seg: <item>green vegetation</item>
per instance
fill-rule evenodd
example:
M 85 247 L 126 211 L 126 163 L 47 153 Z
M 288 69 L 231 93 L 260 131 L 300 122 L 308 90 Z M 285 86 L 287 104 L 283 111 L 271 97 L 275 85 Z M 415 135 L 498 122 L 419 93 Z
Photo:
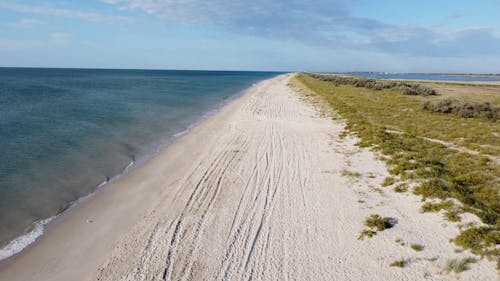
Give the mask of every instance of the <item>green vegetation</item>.
M 449 210 L 444 213 L 444 218 L 451 222 L 460 222 L 461 220 L 460 214 L 460 210 L 456 208 Z
M 469 102 L 456 99 L 447 98 L 449 99 L 438 100 L 434 101 L 427 101 L 423 103 L 422 108 L 427 111 L 450 114 L 454 114 L 461 117 L 468 118 L 485 118 L 497 121 L 500 121 L 500 108 L 494 105 L 489 102 Z
M 480 253 L 486 247 L 492 247 L 500 245 L 500 231 L 496 230 L 492 227 L 480 227 L 476 228 L 472 228 L 462 231 L 460 235 L 455 238 L 455 243 L 458 245 L 471 250 L 474 253 Z
M 490 226 L 484 229 L 479 227 L 467 229 L 471 231 L 480 230 L 486 232 L 485 236 L 496 236 L 500 228 L 500 164 L 492 159 L 500 157 L 500 146 L 498 142 L 500 134 L 500 122 L 493 122 L 485 118 L 460 118 L 453 114 L 439 114 L 422 109 L 421 103 L 439 98 L 429 95 L 405 95 L 398 89 L 393 88 L 371 89 L 365 81 L 362 87 L 326 76 L 320 79 L 318 75 L 301 74 L 296 77 L 299 82 L 324 99 L 346 120 L 346 130 L 357 135 L 360 139 L 359 146 L 369 147 L 379 151 L 384 155 L 381 159 L 387 162 L 390 167 L 390 173 L 404 182 L 411 181 L 419 183 L 412 191 L 424 198 L 440 198 L 442 203 L 427 203 L 422 206 L 423 211 L 433 211 L 446 210 L 445 216 L 452 221 L 459 219 L 459 213 L 463 211 L 474 213 Z M 480 243 L 478 252 L 500 261 L 500 254 L 486 247 L 485 243 Z M 429 139 L 435 139 L 474 151 L 478 154 L 461 152 Z M 461 207 L 457 208 L 452 201 L 446 198 L 455 198 L 461 202 Z M 459 238 L 464 232 L 454 241 L 458 246 L 468 247 Z
M 424 248 L 424 246 L 419 244 L 412 244 L 411 247 L 412 249 L 418 252 L 422 251 Z
M 386 187 L 391 185 L 395 183 L 395 179 L 392 177 L 386 177 L 384 180 L 384 182 L 382 184 L 383 187 Z
M 469 264 L 478 262 L 476 261 L 478 260 L 468 257 L 470 258 L 458 259 L 453 259 L 447 262 L 446 269 L 448 273 L 452 272 L 452 271 L 456 273 L 460 273 L 469 269 Z
M 408 260 L 402 259 L 401 260 L 397 260 L 391 263 L 390 266 L 393 267 L 398 267 L 402 268 L 406 266 L 408 264 Z
M 366 237 L 370 238 L 377 234 L 377 232 L 378 231 L 382 231 L 386 229 L 391 228 L 395 225 L 395 223 L 394 219 L 387 217 L 382 218 L 380 215 L 376 214 L 371 214 L 365 221 L 365 225 L 371 228 L 371 229 L 367 229 L 363 230 L 358 238 L 358 240 L 362 240 Z M 378 230 L 377 231 L 373 230 L 374 229 Z
M 379 231 L 382 231 L 389 228 L 392 228 L 394 225 L 393 219 L 386 217 L 382 218 L 380 215 L 376 214 L 371 214 L 365 221 L 365 225 L 371 228 L 375 228 Z
M 394 189 L 395 192 L 402 193 L 407 191 L 408 189 L 408 185 L 404 183 L 400 184 L 398 184 Z
M 455 244 L 464 248 L 469 249 L 475 254 L 485 256 L 491 259 L 496 259 L 497 263 L 497 268 L 500 269 L 500 247 L 499 249 L 500 241 L 500 230 L 496 227 L 477 227 L 475 228 L 470 228 L 461 232 L 454 240 Z
M 333 82 L 336 86 L 343 85 L 349 85 L 360 88 L 359 87 L 376 90 L 398 90 L 402 92 L 406 95 L 420 95 L 425 96 L 432 95 L 436 95 L 436 91 L 432 88 L 426 87 L 416 83 L 412 83 L 401 81 L 386 81 L 382 80 L 365 78 L 350 76 L 329 75 L 309 74 L 314 78 L 322 81 Z
M 447 201 L 442 201 L 438 203 L 434 203 L 428 202 L 424 203 L 421 208 L 423 212 L 438 212 L 441 210 L 450 210 L 454 207 L 454 203 L 450 200 L 445 200 Z
M 363 230 L 358 238 L 358 240 L 362 240 L 366 237 L 370 238 L 376 235 L 377 233 L 377 232 L 372 230 L 366 229 L 364 230 Z
M 342 173 L 343 176 L 352 177 L 356 177 L 356 178 L 361 176 L 362 175 L 358 172 L 354 172 L 346 170 L 343 170 Z

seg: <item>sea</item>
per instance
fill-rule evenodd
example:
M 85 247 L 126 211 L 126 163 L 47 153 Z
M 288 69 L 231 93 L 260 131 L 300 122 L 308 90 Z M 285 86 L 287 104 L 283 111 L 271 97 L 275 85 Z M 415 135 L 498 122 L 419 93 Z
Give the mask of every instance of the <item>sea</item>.
M 213 71 L 79 69 L 30 68 L 0 68 L 0 260 L 16 254 L 43 234 L 46 224 L 81 198 L 93 193 L 104 185 L 150 158 L 194 125 L 209 116 L 257 82 L 280 74 L 275 72 Z
M 422 73 L 397 73 L 375 72 L 354 72 L 349 74 L 368 78 L 389 79 L 417 80 L 429 80 L 454 81 L 458 81 L 462 82 L 467 81 L 478 81 L 489 82 L 500 81 L 500 75 L 468 75 L 446 74 Z

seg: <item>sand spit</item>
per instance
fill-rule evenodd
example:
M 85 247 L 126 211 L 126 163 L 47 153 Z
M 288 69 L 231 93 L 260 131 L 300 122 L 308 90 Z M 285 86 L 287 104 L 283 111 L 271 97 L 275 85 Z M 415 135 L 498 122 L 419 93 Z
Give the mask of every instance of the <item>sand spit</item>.
M 470 253 L 458 251 L 449 240 L 459 233 L 457 224 L 445 222 L 440 214 L 420 214 L 420 198 L 407 193 L 396 193 L 390 188 L 381 188 L 381 183 L 388 174 L 385 166 L 374 153 L 356 146 L 356 139 L 338 137 L 343 130 L 343 122 L 325 117 L 288 84 L 293 75 L 284 75 L 256 84 L 245 95 L 231 103 L 214 116 L 193 129 L 151 161 L 127 175 L 53 226 L 38 243 L 0 268 L 0 280 L 403 280 L 495 280 L 498 276 L 494 263 L 481 260 L 459 275 L 445 272 L 446 261 L 455 258 L 470 257 Z M 397 225 L 370 238 L 358 240 L 365 218 L 374 213 L 394 218 Z M 388 266 L 397 259 L 406 261 L 403 268 Z M 418 252 L 411 248 L 410 244 L 420 244 L 425 248 Z M 463 221 L 476 221 L 472 216 Z

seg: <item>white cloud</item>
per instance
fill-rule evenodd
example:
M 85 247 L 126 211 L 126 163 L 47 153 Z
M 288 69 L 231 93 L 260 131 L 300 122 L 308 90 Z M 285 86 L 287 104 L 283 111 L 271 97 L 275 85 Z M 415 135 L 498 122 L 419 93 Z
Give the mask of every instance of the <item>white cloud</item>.
M 8 24 L 8 26 L 16 28 L 31 28 L 46 24 L 45 22 L 37 19 L 27 18 L 23 18 L 18 21 L 14 22 Z
M 481 53 L 500 53 L 500 40 L 496 35 L 496 28 L 485 29 L 469 28 L 466 32 L 458 30 L 443 30 L 437 27 L 390 25 L 374 19 L 354 16 L 349 10 L 356 1 L 338 0 L 256 0 L 252 1 L 238 0 L 215 0 L 211 1 L 201 0 L 100 0 L 105 3 L 116 5 L 121 9 L 139 10 L 167 21 L 173 21 L 193 25 L 214 25 L 230 32 L 276 39 L 289 39 L 312 45 L 318 45 L 335 49 L 348 49 L 369 50 L 394 54 L 433 56 L 466 56 Z M 452 19 L 458 18 L 462 15 L 452 15 Z
M 125 23 L 133 21 L 131 18 L 123 16 L 110 15 L 94 12 L 75 10 L 56 8 L 48 6 L 39 6 L 27 5 L 5 2 L 0 2 L 0 9 L 8 10 L 20 13 L 39 15 L 46 16 L 54 16 L 63 17 L 88 21 L 101 22 L 108 22 Z
M 190 25 L 215 25 L 228 31 L 270 38 L 292 39 L 303 42 L 321 44 L 334 42 L 338 45 L 344 45 L 342 39 L 349 33 L 356 33 L 357 37 L 366 36 L 375 29 L 385 27 L 385 25 L 375 20 L 357 17 L 350 14 L 348 7 L 357 0 L 318 0 L 314 1 L 300 0 L 256 0 L 252 1 L 240 0 L 227 1 L 223 0 L 204 1 L 200 0 L 100 0 L 105 3 L 116 5 L 121 9 L 138 10 L 167 21 L 178 22 Z

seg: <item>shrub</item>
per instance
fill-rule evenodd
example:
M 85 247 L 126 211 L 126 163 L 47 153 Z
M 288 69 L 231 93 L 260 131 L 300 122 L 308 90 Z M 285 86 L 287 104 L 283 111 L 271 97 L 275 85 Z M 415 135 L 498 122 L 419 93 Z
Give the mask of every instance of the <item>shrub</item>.
M 406 82 L 402 81 L 387 81 L 379 79 L 364 78 L 358 77 L 336 75 L 308 74 L 312 77 L 319 80 L 332 83 L 336 86 L 343 85 L 349 85 L 360 88 L 365 88 L 374 90 L 378 91 L 383 90 L 397 90 L 402 92 L 406 95 L 419 95 L 423 96 L 436 95 L 436 91 L 434 89 L 415 83 Z
M 500 231 L 494 227 L 475 227 L 462 231 L 454 240 L 455 244 L 464 248 L 471 249 L 472 253 L 480 254 L 484 249 L 497 247 L 500 243 Z
M 386 229 L 391 228 L 395 225 L 394 219 L 387 217 L 382 218 L 382 217 L 377 214 L 373 214 L 365 220 L 365 225 L 371 228 L 375 228 L 379 231 L 382 231 Z
M 496 121 L 500 120 L 500 108 L 488 102 L 468 102 L 460 100 L 454 99 L 442 99 L 444 100 L 432 101 L 428 101 L 422 104 L 422 109 L 432 112 L 435 112 L 447 114 L 454 114 L 461 117 L 468 118 L 485 118 Z

